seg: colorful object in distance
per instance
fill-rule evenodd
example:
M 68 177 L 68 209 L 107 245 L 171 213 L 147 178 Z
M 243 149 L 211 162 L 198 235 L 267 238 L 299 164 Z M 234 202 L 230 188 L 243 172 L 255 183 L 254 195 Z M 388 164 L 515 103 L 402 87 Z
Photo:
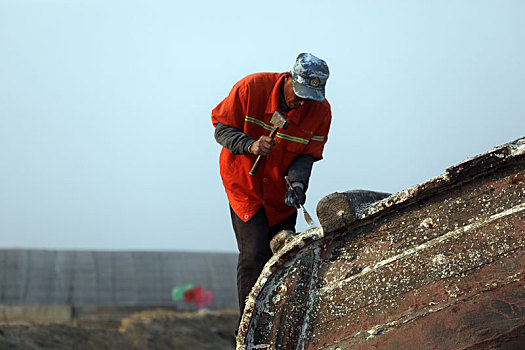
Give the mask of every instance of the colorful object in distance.
M 173 301 L 184 300 L 184 293 L 188 290 L 192 289 L 193 287 L 193 285 L 189 284 L 186 285 L 172 288 L 172 299 Z
M 177 301 L 184 300 L 185 303 L 194 303 L 194 307 L 200 308 L 207 307 L 213 303 L 213 290 L 204 290 L 202 286 L 195 286 L 195 287 L 191 284 L 187 284 L 187 285 L 175 287 L 172 290 L 172 300 Z
M 184 300 L 186 303 L 195 302 L 201 302 L 203 299 L 203 290 L 202 286 L 197 286 L 197 287 L 190 289 L 186 290 L 184 293 Z
M 212 304 L 213 302 L 213 290 L 208 290 L 204 292 L 202 300 L 199 302 L 195 302 L 195 306 L 198 308 L 201 308 L 206 307 Z

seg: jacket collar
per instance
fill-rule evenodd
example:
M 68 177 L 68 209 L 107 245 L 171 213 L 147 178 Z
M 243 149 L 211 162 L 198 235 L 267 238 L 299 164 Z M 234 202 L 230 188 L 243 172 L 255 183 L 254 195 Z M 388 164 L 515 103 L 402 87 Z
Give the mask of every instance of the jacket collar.
M 286 75 L 290 73 L 285 72 L 280 74 L 273 88 L 266 106 L 265 113 L 268 114 L 273 114 L 276 110 L 280 110 L 279 105 L 279 100 L 280 94 L 281 84 Z

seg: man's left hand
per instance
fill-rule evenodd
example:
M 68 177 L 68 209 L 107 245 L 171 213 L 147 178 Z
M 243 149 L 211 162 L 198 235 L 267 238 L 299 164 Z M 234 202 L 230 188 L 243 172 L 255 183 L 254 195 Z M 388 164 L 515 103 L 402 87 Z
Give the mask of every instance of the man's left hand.
M 305 203 L 306 199 L 306 195 L 304 190 L 302 187 L 298 186 L 293 186 L 293 190 L 294 188 L 296 195 L 297 193 L 297 199 L 294 195 L 291 189 L 288 190 L 285 196 L 285 204 L 289 206 L 298 208 Z

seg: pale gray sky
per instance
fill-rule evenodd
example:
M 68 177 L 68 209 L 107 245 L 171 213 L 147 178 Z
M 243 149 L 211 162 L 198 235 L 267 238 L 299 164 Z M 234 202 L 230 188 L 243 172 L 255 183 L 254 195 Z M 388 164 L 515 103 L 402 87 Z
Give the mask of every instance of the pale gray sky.
M 236 251 L 236 245 L 230 222 L 228 206 L 218 171 L 219 146 L 215 142 L 209 113 L 239 79 L 253 72 L 290 70 L 298 52 L 310 52 L 326 60 L 331 71 L 326 94 L 332 106 L 333 120 L 324 159 L 314 166 L 306 208 L 313 214 L 318 201 L 330 192 L 360 189 L 396 192 L 441 174 L 447 167 L 503 143 L 525 136 L 525 0 L 356 1 L 197 1 L 181 3 L 167 0 L 130 1 L 118 0 L 0 0 L 0 235 L 2 248 L 101 249 L 157 249 L 201 251 Z M 298 229 L 307 228 L 300 217 Z

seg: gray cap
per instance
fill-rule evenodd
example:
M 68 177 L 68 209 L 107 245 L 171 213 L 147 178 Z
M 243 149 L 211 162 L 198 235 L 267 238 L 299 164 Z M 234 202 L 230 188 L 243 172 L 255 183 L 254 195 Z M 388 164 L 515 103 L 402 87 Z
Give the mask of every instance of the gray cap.
M 329 76 L 329 71 L 328 66 L 325 61 L 309 53 L 302 53 L 297 56 L 296 61 L 291 72 L 293 79 L 293 88 L 296 95 L 302 98 L 310 99 L 321 102 L 325 100 L 325 88 L 326 82 Z

